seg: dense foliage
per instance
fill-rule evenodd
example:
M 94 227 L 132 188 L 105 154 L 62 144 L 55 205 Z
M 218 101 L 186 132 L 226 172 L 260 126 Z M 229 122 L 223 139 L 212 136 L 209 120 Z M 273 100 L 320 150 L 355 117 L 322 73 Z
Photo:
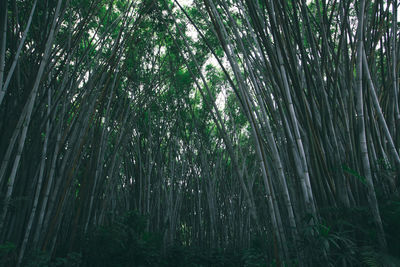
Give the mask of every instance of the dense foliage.
M 400 156 L 400 129 L 398 1 L 307 0 L 195 0 L 191 1 L 165 0 L 28 0 L 9 0 L 0 2 L 0 266 L 400 266 Z

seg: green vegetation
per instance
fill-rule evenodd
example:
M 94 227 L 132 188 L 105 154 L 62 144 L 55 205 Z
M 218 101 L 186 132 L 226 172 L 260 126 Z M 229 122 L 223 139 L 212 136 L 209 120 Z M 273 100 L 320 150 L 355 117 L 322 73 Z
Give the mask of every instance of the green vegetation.
M 26 258 L 23 266 L 39 267 L 52 266 L 88 266 L 104 267 L 121 266 L 245 266 L 276 266 L 276 261 L 269 254 L 271 243 L 266 242 L 268 236 L 254 236 L 249 247 L 245 248 L 204 248 L 194 245 L 184 245 L 180 239 L 174 245 L 163 247 L 161 234 L 148 232 L 145 231 L 146 218 L 133 211 L 124 214 L 111 224 L 106 226 L 101 226 L 87 234 L 76 248 L 80 252 L 59 252 L 61 256 L 52 258 L 46 252 L 32 251 Z M 300 251 L 303 256 L 313 260 L 310 266 L 317 266 L 323 264 L 327 260 L 330 266 L 341 266 L 346 264 L 356 266 L 399 266 L 400 260 L 396 257 L 400 251 L 400 223 L 399 216 L 400 202 L 392 200 L 382 204 L 382 217 L 390 245 L 388 253 L 383 253 L 376 247 L 377 239 L 373 223 L 368 219 L 369 213 L 367 208 L 363 208 L 344 210 L 324 210 L 323 214 L 329 221 L 303 229 L 301 233 L 301 239 L 297 246 L 291 249 Z M 13 266 L 16 262 L 16 246 L 10 242 L 0 246 L 0 266 Z M 292 259 L 280 263 L 284 266 L 299 266 L 300 259 Z M 324 248 L 329 248 L 329 255 L 324 255 Z M 184 231 L 183 227 L 180 231 Z
M 223 0 L 34 0 L 28 1 L 8 0 L 0 2 L 0 266 L 7 266 L 295 266 L 400 266 L 400 159 L 399 34 L 398 1 Z

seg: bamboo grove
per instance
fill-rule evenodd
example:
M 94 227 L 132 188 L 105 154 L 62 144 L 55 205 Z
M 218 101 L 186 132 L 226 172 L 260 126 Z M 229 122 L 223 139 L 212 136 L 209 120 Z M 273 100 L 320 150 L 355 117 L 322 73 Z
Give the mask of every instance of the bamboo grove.
M 336 0 L 202 0 L 187 1 L 171 0 L 32 0 L 28 1 L 8 0 L 0 3 L 0 237 L 1 251 L 12 243 L 12 253 L 0 253 L 5 266 L 24 266 L 33 250 L 46 251 L 52 258 L 74 251 L 82 251 L 88 236 L 100 227 L 114 224 L 130 210 L 142 217 L 144 232 L 159 233 L 162 251 L 178 243 L 187 247 L 238 251 L 251 247 L 257 237 L 263 245 L 261 265 L 241 265 L 255 266 L 360 266 L 379 253 L 394 262 L 400 253 L 399 232 L 393 230 L 400 217 L 399 193 L 400 147 L 398 1 Z

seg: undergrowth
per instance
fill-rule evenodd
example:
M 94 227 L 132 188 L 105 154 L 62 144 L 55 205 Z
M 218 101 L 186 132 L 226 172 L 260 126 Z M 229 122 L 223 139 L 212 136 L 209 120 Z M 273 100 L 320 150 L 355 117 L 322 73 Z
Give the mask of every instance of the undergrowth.
M 254 237 L 250 247 L 238 251 L 230 248 L 206 249 L 194 246 L 186 246 L 178 242 L 171 246 L 163 247 L 162 235 L 156 233 L 149 233 L 145 231 L 145 219 L 136 212 L 128 212 L 113 224 L 97 228 L 85 237 L 76 251 L 58 255 L 52 258 L 45 252 L 34 250 L 27 253 L 22 266 L 31 267 L 97 267 L 160 266 L 164 267 L 183 266 L 187 267 L 214 266 L 240 266 L 247 267 L 270 266 L 300 266 L 297 262 L 303 262 L 305 266 L 347 266 L 388 267 L 400 266 L 399 254 L 400 256 L 400 199 L 394 199 L 381 201 L 381 214 L 389 246 L 385 253 L 378 249 L 375 230 L 368 208 L 364 207 L 349 209 L 329 208 L 321 211 L 321 219 L 318 224 L 309 224 L 300 231 L 300 240 L 290 248 L 302 257 L 288 260 L 281 259 L 278 264 L 272 257 L 271 246 L 268 237 Z M 17 259 L 17 248 L 15 244 L 8 242 L 0 245 L 0 267 L 14 266 Z

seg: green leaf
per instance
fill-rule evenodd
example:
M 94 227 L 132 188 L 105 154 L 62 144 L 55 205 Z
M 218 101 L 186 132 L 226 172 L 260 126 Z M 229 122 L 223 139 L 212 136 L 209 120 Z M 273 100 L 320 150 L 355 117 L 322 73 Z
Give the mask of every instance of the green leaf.
M 362 176 L 356 171 L 347 166 L 348 165 L 343 164 L 342 167 L 343 170 L 347 173 L 355 177 L 362 183 L 365 185 L 367 185 L 365 177 Z

